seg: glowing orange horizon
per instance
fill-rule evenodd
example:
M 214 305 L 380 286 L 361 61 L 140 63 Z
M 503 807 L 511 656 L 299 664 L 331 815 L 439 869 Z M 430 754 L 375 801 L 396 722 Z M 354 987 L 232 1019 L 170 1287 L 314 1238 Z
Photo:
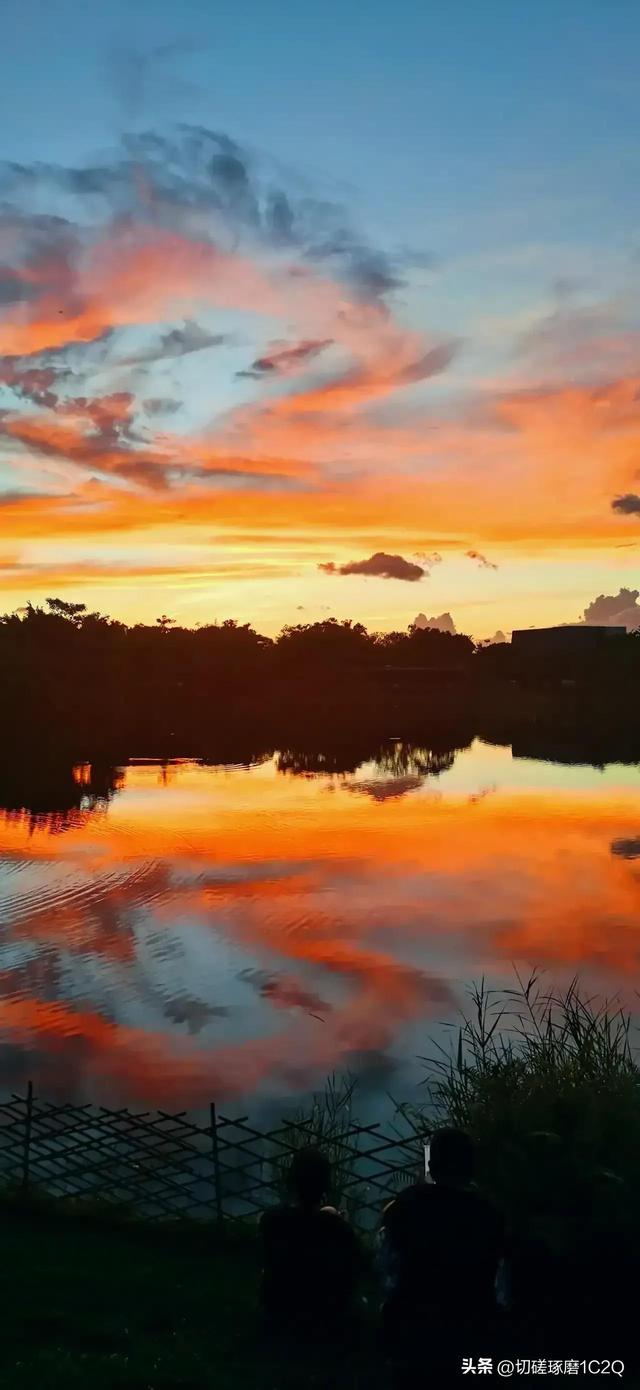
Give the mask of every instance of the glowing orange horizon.
M 500 561 L 553 561 L 562 576 L 580 551 L 619 568 L 636 538 L 635 521 L 612 512 L 612 499 L 636 487 L 640 444 L 640 375 L 620 374 L 591 385 L 572 380 L 573 361 L 565 361 L 566 376 L 548 385 L 494 383 L 454 411 L 434 404 L 433 383 L 443 388 L 460 347 L 405 327 L 398 316 L 378 303 L 366 303 L 307 263 L 260 260 L 257 254 L 222 251 L 208 240 L 135 222 L 103 231 L 79 260 L 72 283 L 66 262 L 42 258 L 19 269 L 30 294 L 0 316 L 0 353 L 6 354 L 5 378 L 11 390 L 33 391 L 39 405 L 6 410 L 1 424 L 15 476 L 27 494 L 1 497 L 0 589 L 17 606 L 57 588 L 97 594 L 120 617 L 120 596 L 128 581 L 144 579 L 148 599 L 127 616 L 146 616 L 146 602 L 162 606 L 183 590 L 182 609 L 196 621 L 201 612 L 188 598 L 191 584 L 211 585 L 237 609 L 243 582 L 269 580 L 273 605 L 286 622 L 301 585 L 310 595 L 317 579 L 317 559 L 356 560 L 377 549 L 400 553 L 437 549 L 446 559 L 489 546 Z M 90 348 L 110 333 L 156 325 L 201 311 L 250 314 L 257 325 L 281 321 L 306 344 L 323 349 L 311 364 L 291 351 L 273 389 L 251 387 L 252 399 L 217 412 L 213 397 L 209 424 L 180 435 L 139 424 L 141 388 L 119 342 L 106 360 L 107 388 L 93 395 L 55 396 L 45 352 L 71 346 Z M 429 597 L 396 582 L 378 581 L 386 610 L 429 605 Z M 352 603 L 357 618 L 364 594 L 349 581 L 326 580 L 327 603 Z M 208 540 L 218 553 L 208 565 L 196 551 Z M 274 554 L 293 532 L 298 552 Z M 54 273 L 60 283 L 61 303 L 47 288 Z M 603 341 L 603 363 L 618 359 L 609 342 Z M 170 550 L 180 545 L 186 553 L 174 564 Z M 492 606 L 500 626 L 500 600 L 497 592 Z M 456 608 L 455 590 L 440 607 Z

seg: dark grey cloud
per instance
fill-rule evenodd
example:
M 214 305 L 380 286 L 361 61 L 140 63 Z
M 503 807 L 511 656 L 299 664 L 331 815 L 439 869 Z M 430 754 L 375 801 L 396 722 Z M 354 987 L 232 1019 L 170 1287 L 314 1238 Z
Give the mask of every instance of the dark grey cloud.
M 179 399 L 168 397 L 155 397 L 142 400 L 141 405 L 145 412 L 151 416 L 162 414 L 172 414 L 179 410 L 182 404 Z
M 636 836 L 629 838 L 618 838 L 613 840 L 610 847 L 611 852 L 613 855 L 627 859 L 640 859 L 640 836 Z
M 614 499 L 611 504 L 613 510 L 618 513 L 624 515 L 640 515 L 640 495 L 632 493 L 627 493 Z
M 295 213 L 284 191 L 280 190 L 274 190 L 268 195 L 265 213 L 267 229 L 275 244 L 284 245 L 289 245 L 293 243 L 294 239 Z
M 43 162 L 28 165 L 8 162 L 0 166 L 0 196 L 20 197 L 21 193 L 49 188 L 68 197 L 102 203 L 101 215 L 121 221 L 132 217 L 183 231 L 196 226 L 199 237 L 207 237 L 230 248 L 242 243 L 294 250 L 303 260 L 328 266 L 334 276 L 348 284 L 353 293 L 367 300 L 380 300 L 404 283 L 408 268 L 425 262 L 426 254 L 399 249 L 392 252 L 371 245 L 353 226 L 346 210 L 338 201 L 310 196 L 300 190 L 300 179 L 289 180 L 295 187 L 283 187 L 283 175 L 267 159 L 244 148 L 224 133 L 193 125 L 181 125 L 168 135 L 147 131 L 126 135 L 113 156 L 83 166 L 69 167 Z
M 177 1025 L 186 1025 L 189 1035 L 196 1035 L 214 1019 L 227 1017 L 230 1012 L 228 1007 L 220 1005 L 210 1005 L 185 993 L 175 997 L 165 1003 L 163 1009 L 164 1016 Z
M 53 389 L 58 380 L 58 373 L 54 367 L 22 366 L 21 359 L 9 356 L 0 359 L 0 385 L 7 387 L 17 396 L 42 407 L 55 408 L 59 398 L 57 391 Z
M 161 336 L 156 344 L 119 360 L 118 365 L 136 366 L 150 364 L 166 359 L 177 358 L 224 344 L 228 339 L 227 335 L 219 333 L 211 333 L 193 320 L 185 320 L 182 327 L 173 328 Z
M 369 250 L 365 247 L 355 247 L 348 252 L 347 261 L 352 282 L 364 292 L 365 296 L 376 298 L 400 287 L 404 282 L 399 270 L 398 262 L 381 252 Z
M 49 494 L 45 494 L 36 490 L 33 491 L 13 489 L 0 492 L 0 508 L 7 507 L 21 503 L 30 498 L 36 498 L 40 501 L 54 500 L 53 495 Z
M 367 559 L 338 565 L 332 562 L 321 563 L 318 568 L 326 573 L 334 575 L 358 575 L 415 582 L 423 578 L 427 572 L 425 568 L 409 561 L 398 555 L 392 555 L 381 552 L 377 552 Z
M 415 362 L 409 364 L 399 371 L 395 378 L 399 384 L 409 384 L 416 383 L 438 374 L 446 369 L 452 361 L 458 346 L 454 341 L 441 344 L 430 350 Z
M 261 212 L 258 192 L 254 187 L 246 159 L 234 142 L 219 137 L 221 147 L 218 153 L 212 155 L 209 166 L 212 182 L 216 190 L 216 205 L 233 218 L 238 225 L 243 224 L 257 231 L 261 226 Z
M 638 602 L 640 591 L 621 588 L 617 595 L 600 595 L 589 604 L 585 610 L 581 621 L 588 625 L 625 626 L 629 632 L 640 629 L 640 606 Z
M 82 243 L 81 232 L 67 218 L 28 212 L 5 201 L 0 201 L 0 240 L 4 258 L 0 273 L 0 304 L 27 304 L 45 295 L 51 298 L 50 310 L 57 302 L 60 310 L 78 312 L 83 305 L 78 286 L 76 266 Z M 0 165 L 0 199 L 7 167 Z
M 53 409 L 62 399 L 64 395 L 78 390 L 80 376 L 85 381 L 103 367 L 113 333 L 112 329 L 106 329 L 89 343 L 74 343 L 22 355 L 5 355 L 0 358 L 0 386 L 4 385 L 21 399 L 38 406 Z
M 62 252 L 69 253 L 77 246 L 80 231 L 71 220 L 63 216 L 27 211 L 8 201 L 1 201 L 0 206 L 0 224 L 3 234 L 3 247 L 15 245 L 22 263 L 43 252 L 58 255 Z M 29 167 L 0 163 L 0 195 L 25 181 L 36 184 L 40 183 L 41 171 L 50 167 L 35 164 Z
M 331 338 L 322 340 L 306 340 L 293 344 L 274 344 L 271 350 L 254 360 L 249 369 L 236 373 L 238 377 L 259 378 L 266 375 L 285 375 L 289 370 L 314 358 L 332 343 Z

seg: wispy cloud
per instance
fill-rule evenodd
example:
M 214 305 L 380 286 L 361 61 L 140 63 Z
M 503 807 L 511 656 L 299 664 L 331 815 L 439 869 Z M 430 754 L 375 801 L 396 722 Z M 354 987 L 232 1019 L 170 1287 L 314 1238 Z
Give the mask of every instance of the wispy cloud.
M 253 361 L 250 368 L 236 374 L 241 377 L 258 378 L 268 375 L 284 376 L 295 372 L 319 355 L 323 350 L 331 345 L 332 339 L 304 340 L 297 343 L 287 344 L 280 341 L 273 343 L 267 351 Z
M 640 445 L 640 376 L 625 354 L 634 332 L 633 305 L 577 313 L 575 298 L 566 298 L 516 345 L 524 382 L 517 390 L 496 381 L 463 401 L 447 392 L 463 347 L 457 336 L 407 326 L 401 294 L 422 254 L 378 245 L 358 229 L 345 206 L 218 132 L 183 126 L 168 136 L 151 131 L 128 136 L 109 158 L 74 166 L 7 163 L 0 168 L 0 440 L 11 502 L 3 507 L 3 525 L 11 545 L 86 534 L 97 548 L 117 534 L 120 546 L 135 545 L 142 532 L 187 538 L 208 528 L 222 547 L 236 534 L 266 533 L 282 551 L 291 535 L 303 536 L 313 568 L 323 554 L 364 556 L 344 564 L 328 560 L 328 574 L 360 574 L 416 582 L 452 551 L 493 570 L 507 553 L 541 554 L 619 542 L 621 518 L 638 514 L 637 456 Z M 583 333 L 603 367 L 596 377 L 571 365 Z M 614 337 L 628 342 L 623 353 L 611 347 Z

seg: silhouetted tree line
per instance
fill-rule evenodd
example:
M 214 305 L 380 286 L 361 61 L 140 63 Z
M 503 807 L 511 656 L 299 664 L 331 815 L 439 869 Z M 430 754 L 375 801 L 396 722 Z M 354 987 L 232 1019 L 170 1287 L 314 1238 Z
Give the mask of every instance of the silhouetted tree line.
M 117 749 L 118 756 L 205 753 L 207 738 L 227 727 L 233 736 L 250 725 L 264 742 L 271 730 L 277 746 L 283 747 L 282 726 L 304 721 L 322 727 L 339 717 L 348 738 L 358 730 L 371 737 L 383 718 L 410 720 L 426 708 L 459 721 L 472 688 L 478 696 L 490 690 L 494 709 L 514 702 L 513 682 L 526 686 L 579 683 L 584 688 L 634 689 L 640 684 L 640 640 L 634 635 L 613 645 L 604 668 L 601 656 L 571 654 L 519 670 L 511 645 L 476 645 L 468 636 L 411 627 L 405 632 L 369 633 L 362 624 L 332 619 L 287 627 L 273 640 L 234 620 L 185 628 L 164 614 L 153 623 L 129 626 L 78 604 L 51 597 L 44 608 L 32 605 L 0 618 L 0 712 L 5 738 L 56 741 L 84 757 L 96 748 Z

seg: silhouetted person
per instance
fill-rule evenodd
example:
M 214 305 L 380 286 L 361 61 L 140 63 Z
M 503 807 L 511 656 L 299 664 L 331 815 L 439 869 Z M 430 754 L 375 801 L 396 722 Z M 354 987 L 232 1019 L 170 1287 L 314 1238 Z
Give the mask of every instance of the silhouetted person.
M 265 1213 L 261 1221 L 263 1252 L 262 1301 L 270 1328 L 289 1333 L 338 1333 L 349 1330 L 355 1312 L 355 1296 L 361 1256 L 356 1236 L 346 1219 L 326 1203 L 331 1186 L 331 1166 L 325 1155 L 311 1146 L 296 1153 L 288 1173 L 292 1203 Z
M 444 1129 L 433 1135 L 430 1151 L 429 1178 L 406 1189 L 385 1209 L 382 1226 L 382 1241 L 387 1273 L 387 1297 L 381 1314 L 385 1345 L 394 1357 L 415 1363 L 416 1359 L 445 1371 L 460 1369 L 461 1356 L 488 1355 L 479 1348 L 490 1334 L 496 1311 L 496 1276 L 504 1245 L 504 1223 L 498 1211 L 472 1187 L 474 1168 L 474 1145 L 470 1137 L 457 1129 Z

